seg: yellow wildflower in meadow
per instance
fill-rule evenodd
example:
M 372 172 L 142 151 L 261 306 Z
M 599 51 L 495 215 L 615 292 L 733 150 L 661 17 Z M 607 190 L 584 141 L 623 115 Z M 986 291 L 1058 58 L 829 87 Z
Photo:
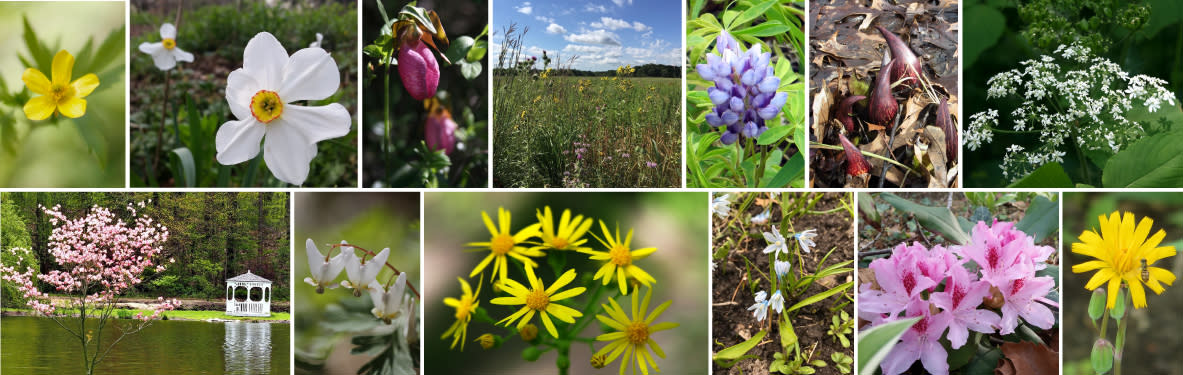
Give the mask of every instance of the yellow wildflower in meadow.
M 1100 231 L 1086 230 L 1079 237 L 1080 242 L 1072 243 L 1072 252 L 1097 259 L 1073 265 L 1072 270 L 1076 274 L 1097 270 L 1085 286 L 1089 291 L 1107 283 L 1107 308 L 1113 308 L 1123 282 L 1127 285 L 1135 308 L 1145 308 L 1147 304 L 1143 284 L 1157 294 L 1161 294 L 1166 288 L 1161 284 L 1172 285 L 1176 277 L 1171 271 L 1158 267 L 1150 267 L 1158 261 L 1176 255 L 1176 249 L 1172 246 L 1159 246 L 1166 234 L 1161 228 L 1152 236 L 1148 237 L 1153 225 L 1153 220 L 1147 217 L 1135 225 L 1135 217 L 1133 213 L 1127 212 L 1123 215 L 1115 210 L 1108 218 L 1104 215 L 1099 217 Z

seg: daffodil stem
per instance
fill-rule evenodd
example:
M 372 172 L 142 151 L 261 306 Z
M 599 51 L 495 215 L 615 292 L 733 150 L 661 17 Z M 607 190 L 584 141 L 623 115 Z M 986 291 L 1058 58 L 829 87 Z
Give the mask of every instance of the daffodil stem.
M 153 166 L 153 173 L 158 175 L 159 169 L 160 154 L 163 141 L 163 133 L 168 117 L 168 104 L 170 91 L 171 75 L 171 69 L 166 71 L 166 84 L 164 90 L 164 97 L 162 102 L 161 121 L 161 126 L 157 130 L 157 142 L 152 164 Z

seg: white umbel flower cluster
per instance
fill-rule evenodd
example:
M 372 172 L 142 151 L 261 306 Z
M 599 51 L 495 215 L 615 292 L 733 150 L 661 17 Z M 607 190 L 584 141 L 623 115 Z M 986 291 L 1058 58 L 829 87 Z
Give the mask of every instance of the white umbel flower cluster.
M 992 142 L 995 130 L 1001 130 L 1004 123 L 1013 131 L 1029 132 L 1039 140 L 1039 146 L 1009 145 L 1001 167 L 1005 177 L 1014 182 L 1048 162 L 1063 162 L 1065 145 L 1075 143 L 1081 150 L 1115 154 L 1125 146 L 1146 134 L 1143 124 L 1126 118 L 1128 113 L 1143 107 L 1149 112 L 1157 112 L 1164 104 L 1174 106 L 1177 100 L 1163 79 L 1142 75 L 1131 75 L 1110 60 L 1092 55 L 1089 48 L 1076 44 L 1059 46 L 1053 54 L 1021 62 L 1022 68 L 999 73 L 988 81 L 988 99 L 1015 96 L 1023 102 L 1010 113 L 1008 121 L 1000 120 L 998 109 L 990 109 L 971 115 L 965 134 L 966 147 L 972 151 Z

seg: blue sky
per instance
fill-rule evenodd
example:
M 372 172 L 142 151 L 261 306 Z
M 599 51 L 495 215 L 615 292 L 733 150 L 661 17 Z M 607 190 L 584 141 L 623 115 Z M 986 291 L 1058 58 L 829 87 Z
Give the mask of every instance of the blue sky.
M 497 62 L 504 38 L 503 29 L 513 23 L 517 23 L 519 28 L 530 27 L 523 43 L 524 54 L 541 57 L 543 49 L 550 55 L 557 51 L 563 60 L 578 55 L 573 68 L 584 70 L 612 70 L 624 64 L 638 65 L 654 63 L 678 66 L 681 62 L 681 25 L 682 3 L 676 0 L 590 0 L 580 1 L 558 0 L 494 0 L 491 61 Z

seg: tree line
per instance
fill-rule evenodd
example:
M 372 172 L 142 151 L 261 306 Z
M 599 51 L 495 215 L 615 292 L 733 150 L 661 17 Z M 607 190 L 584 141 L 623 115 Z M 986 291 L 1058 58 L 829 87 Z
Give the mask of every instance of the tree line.
M 20 261 L 32 262 L 43 274 L 59 268 L 48 251 L 48 240 L 54 226 L 38 207 L 60 205 L 69 218 L 83 217 L 95 205 L 110 208 L 128 222 L 133 220 L 126 208 L 128 203 L 136 204 L 140 214 L 144 214 L 168 228 L 170 236 L 164 247 L 160 261 L 168 265 L 162 273 L 151 271 L 144 273 L 144 280 L 132 294 L 148 297 L 163 296 L 171 298 L 222 298 L 225 294 L 225 280 L 248 271 L 273 281 L 273 300 L 288 300 L 290 288 L 289 281 L 290 270 L 289 195 L 284 193 L 250 192 L 201 193 L 136 192 L 13 192 L 0 195 L 3 206 L 3 249 L 5 265 Z M 9 251 L 11 247 L 27 245 L 32 259 L 19 259 Z M 15 229 L 14 223 L 23 223 L 24 233 Z M 140 210 L 137 205 L 142 201 L 146 206 Z M 167 264 L 169 257 L 175 259 L 175 263 Z M 4 304 L 12 303 L 6 294 Z
M 635 67 L 634 77 L 680 78 L 682 73 L 680 67 L 668 65 L 654 64 L 643 64 Z M 554 75 L 575 76 L 585 77 L 616 76 L 616 70 L 596 71 L 589 71 L 574 69 L 562 69 L 555 71 Z M 494 69 L 494 75 L 508 75 L 516 73 L 516 70 L 507 68 Z M 530 73 L 535 74 L 541 72 L 537 69 L 533 69 Z

